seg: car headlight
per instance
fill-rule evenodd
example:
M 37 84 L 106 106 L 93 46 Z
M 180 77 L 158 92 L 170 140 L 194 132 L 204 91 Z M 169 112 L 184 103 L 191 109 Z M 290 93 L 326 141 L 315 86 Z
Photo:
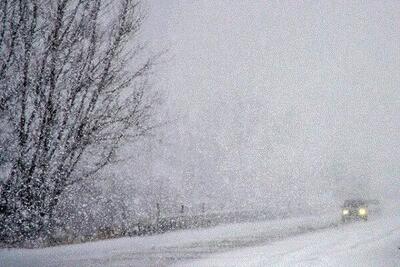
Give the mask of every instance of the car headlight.
M 342 214 L 344 215 L 348 215 L 349 214 L 349 210 L 348 209 L 344 209 L 343 211 L 342 209 Z
M 360 208 L 359 211 L 359 215 L 366 215 L 367 214 L 367 210 L 364 208 Z

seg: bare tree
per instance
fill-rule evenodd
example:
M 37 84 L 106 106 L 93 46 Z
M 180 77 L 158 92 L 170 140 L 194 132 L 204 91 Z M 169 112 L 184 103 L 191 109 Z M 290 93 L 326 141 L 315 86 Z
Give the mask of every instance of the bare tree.
M 2 127 L 0 134 L 1 154 L 6 154 L 7 158 L 0 161 L 5 171 L 1 173 L 0 198 L 1 213 L 0 218 L 0 238 L 7 242 L 26 240 L 46 236 L 49 230 L 53 212 L 61 194 L 70 186 L 87 177 L 93 176 L 113 161 L 116 151 L 124 142 L 134 140 L 152 129 L 151 116 L 157 101 L 146 82 L 155 57 L 145 57 L 143 47 L 137 39 L 144 18 L 140 2 L 136 0 L 18 0 L 10 1 L 4 0 L 0 4 L 0 123 Z

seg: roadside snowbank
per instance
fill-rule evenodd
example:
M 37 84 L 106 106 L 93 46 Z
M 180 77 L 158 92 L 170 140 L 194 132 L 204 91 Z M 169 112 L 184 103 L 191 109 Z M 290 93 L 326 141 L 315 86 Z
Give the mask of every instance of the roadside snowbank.
M 337 215 L 325 215 L 260 222 L 221 225 L 213 228 L 180 231 L 151 236 L 142 237 L 122 238 L 111 240 L 41 249 L 22 249 L 0 250 L 0 266 L 121 266 L 162 266 L 181 261 L 203 258 L 213 253 L 228 251 L 234 249 L 258 245 L 282 239 L 289 236 L 302 234 L 307 232 L 336 226 L 338 219 Z

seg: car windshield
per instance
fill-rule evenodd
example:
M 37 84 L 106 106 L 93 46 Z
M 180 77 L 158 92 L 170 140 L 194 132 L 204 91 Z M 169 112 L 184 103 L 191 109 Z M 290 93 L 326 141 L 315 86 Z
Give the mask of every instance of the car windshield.
M 344 207 L 356 207 L 365 206 L 365 201 L 361 200 L 346 200 L 344 203 Z

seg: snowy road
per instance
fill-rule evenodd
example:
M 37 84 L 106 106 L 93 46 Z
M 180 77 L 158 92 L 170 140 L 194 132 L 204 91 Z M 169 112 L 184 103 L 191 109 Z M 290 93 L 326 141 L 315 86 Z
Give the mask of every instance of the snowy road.
M 181 266 L 394 266 L 400 266 L 400 216 L 391 216 L 366 222 L 360 222 L 344 225 L 338 227 L 292 237 L 265 245 L 219 254 L 203 260 L 182 263 Z
M 393 244 L 400 244 L 400 217 L 392 217 L 386 220 L 375 220 L 365 223 L 357 223 L 346 225 L 337 225 L 338 216 L 325 216 L 288 219 L 277 221 L 223 225 L 207 229 L 178 231 L 155 236 L 126 238 L 82 244 L 35 250 L 0 250 L 0 266 L 163 266 L 167 265 L 190 266 L 306 266 L 340 266 L 360 261 L 381 266 L 382 258 L 386 260 L 385 266 L 399 266 L 400 261 L 398 249 Z

